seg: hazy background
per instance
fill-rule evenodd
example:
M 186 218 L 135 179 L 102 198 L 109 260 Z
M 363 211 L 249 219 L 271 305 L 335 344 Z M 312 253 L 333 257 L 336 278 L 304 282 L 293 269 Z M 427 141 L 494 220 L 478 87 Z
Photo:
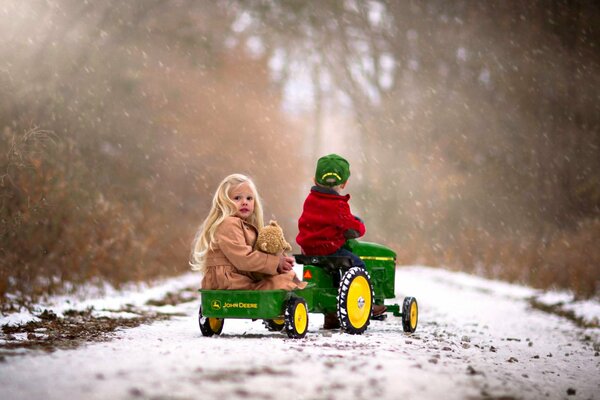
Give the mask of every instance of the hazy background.
M 295 241 L 296 225 L 319 156 L 335 151 L 350 160 L 352 174 L 348 188 L 353 211 L 367 222 L 367 240 L 383 243 L 397 251 L 399 264 L 425 263 L 548 288 L 571 288 L 580 296 L 598 295 L 600 285 L 600 177 L 599 46 L 600 5 L 593 1 L 267 1 L 113 0 L 86 2 L 78 0 L 0 0 L 0 299 L 26 300 L 89 281 L 107 280 L 116 284 L 186 271 L 191 239 L 207 212 L 217 183 L 229 173 L 242 172 L 254 177 L 263 198 L 266 219 L 276 218 L 284 227 L 289 242 Z

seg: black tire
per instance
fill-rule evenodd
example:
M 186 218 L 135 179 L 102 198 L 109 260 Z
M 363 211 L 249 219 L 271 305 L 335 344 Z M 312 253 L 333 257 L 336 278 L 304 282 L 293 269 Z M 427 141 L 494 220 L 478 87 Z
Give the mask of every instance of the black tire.
M 202 313 L 202 306 L 199 309 L 199 315 L 198 317 L 200 330 L 203 336 L 209 337 L 215 335 L 220 335 L 223 329 L 224 319 L 205 317 Z
M 416 299 L 412 297 L 406 297 L 403 302 L 402 311 L 402 323 L 404 332 L 412 333 L 416 331 L 418 320 L 418 305 Z
M 350 334 L 362 334 L 367 328 L 370 322 L 372 311 L 374 295 L 372 284 L 369 275 L 364 269 L 357 267 L 352 267 L 343 276 L 341 280 L 338 292 L 337 314 L 339 319 L 342 330 Z
M 285 326 L 285 319 L 283 318 L 281 319 L 273 319 L 263 320 L 263 323 L 268 331 L 275 332 L 277 332 L 282 331 Z
M 308 330 L 308 308 L 305 300 L 298 297 L 293 297 L 286 302 L 284 316 L 285 324 L 285 329 L 288 337 L 295 339 L 304 338 Z

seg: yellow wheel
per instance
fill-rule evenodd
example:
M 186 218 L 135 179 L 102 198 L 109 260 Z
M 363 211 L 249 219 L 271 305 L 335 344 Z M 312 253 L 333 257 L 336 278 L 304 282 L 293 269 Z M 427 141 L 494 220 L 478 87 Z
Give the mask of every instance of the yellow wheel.
M 353 334 L 361 334 L 367 329 L 372 311 L 373 299 L 373 290 L 369 275 L 363 268 L 353 267 L 346 272 L 342 278 L 338 294 L 338 317 L 340 321 L 341 328 L 348 333 Z
M 223 327 L 224 323 L 224 319 L 208 317 L 203 316 L 202 312 L 202 308 L 200 306 L 199 311 L 199 325 L 202 335 L 208 337 L 221 334 Z
M 285 325 L 285 319 L 283 318 L 277 318 L 279 319 L 274 319 L 264 320 L 263 323 L 267 329 L 268 331 L 277 332 L 283 330 L 283 329 Z
M 306 336 L 308 325 L 308 309 L 305 300 L 297 297 L 292 297 L 286 304 L 284 317 L 286 332 L 290 338 L 302 338 Z
M 412 297 L 406 297 L 403 302 L 402 311 L 402 323 L 404 332 L 412 333 L 416 331 L 418 320 L 418 305 L 416 299 Z

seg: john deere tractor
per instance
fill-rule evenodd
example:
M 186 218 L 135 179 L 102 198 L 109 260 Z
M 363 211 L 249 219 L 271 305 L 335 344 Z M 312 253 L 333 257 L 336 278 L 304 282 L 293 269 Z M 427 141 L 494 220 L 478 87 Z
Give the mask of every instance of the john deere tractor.
M 309 313 L 337 313 L 343 331 L 350 334 L 362 334 L 367 328 L 372 318 L 372 309 L 374 304 L 385 305 L 388 313 L 401 318 L 404 331 L 411 333 L 416 330 L 418 319 L 418 306 L 415 297 L 404 297 L 402 304 L 385 304 L 385 299 L 395 299 L 395 277 L 396 255 L 391 249 L 378 244 L 353 240 L 347 240 L 345 247 L 361 258 L 366 265 L 365 269 L 352 265 L 350 257 L 327 256 L 295 255 L 296 263 L 303 265 L 302 277 L 308 284 L 305 289 L 291 291 L 279 290 L 256 291 L 246 290 L 200 290 L 202 300 L 199 315 L 200 330 L 204 336 L 218 335 L 222 332 L 224 320 L 229 318 L 262 319 L 269 331 L 285 331 L 290 338 L 303 338 L 308 331 Z M 386 314 L 374 318 L 385 319 Z

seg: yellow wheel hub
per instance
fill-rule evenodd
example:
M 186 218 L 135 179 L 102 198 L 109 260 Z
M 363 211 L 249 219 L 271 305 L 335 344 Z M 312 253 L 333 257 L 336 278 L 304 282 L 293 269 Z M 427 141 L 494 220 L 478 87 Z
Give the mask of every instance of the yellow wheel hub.
M 294 311 L 294 323 L 297 333 L 301 335 L 306 331 L 308 319 L 307 316 L 307 311 L 306 307 L 304 303 L 298 303 Z
M 347 304 L 348 317 L 350 322 L 354 328 L 360 328 L 364 326 L 368 320 L 370 316 L 372 297 L 369 283 L 364 276 L 357 276 L 350 284 L 348 291 Z
M 285 321 L 283 318 L 280 318 L 276 319 L 272 319 L 272 322 L 277 325 L 282 325 L 286 322 Z
M 410 324 L 412 329 L 414 329 L 416 327 L 418 316 L 418 312 L 417 303 L 413 301 L 410 307 Z
M 223 321 L 222 319 L 214 318 L 209 318 L 209 323 L 210 327 L 213 332 L 218 332 L 222 325 Z

